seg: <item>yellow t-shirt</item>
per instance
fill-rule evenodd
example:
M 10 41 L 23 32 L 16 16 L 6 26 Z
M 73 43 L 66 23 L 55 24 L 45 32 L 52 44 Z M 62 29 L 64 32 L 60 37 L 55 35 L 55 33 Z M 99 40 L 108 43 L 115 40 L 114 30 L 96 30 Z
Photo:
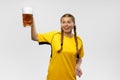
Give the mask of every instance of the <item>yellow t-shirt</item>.
M 45 44 L 43 43 L 50 44 L 51 46 L 51 53 L 52 55 L 50 59 L 48 70 L 47 80 L 76 80 L 75 70 L 76 60 L 76 44 L 74 38 L 74 37 L 69 38 L 65 36 L 64 35 L 63 44 L 63 48 L 61 52 L 60 53 L 56 52 L 61 48 L 61 32 L 55 31 L 51 31 L 51 32 L 40 34 L 38 34 L 38 40 L 39 44 Z M 84 55 L 83 45 L 82 41 L 78 36 L 78 47 L 80 50 L 79 56 L 81 59 Z

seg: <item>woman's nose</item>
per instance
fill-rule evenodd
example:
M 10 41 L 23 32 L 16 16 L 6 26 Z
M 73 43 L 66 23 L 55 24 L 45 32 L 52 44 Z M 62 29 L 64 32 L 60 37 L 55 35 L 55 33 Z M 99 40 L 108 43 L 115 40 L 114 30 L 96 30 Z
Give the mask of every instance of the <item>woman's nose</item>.
M 68 23 L 66 21 L 65 26 L 68 26 Z

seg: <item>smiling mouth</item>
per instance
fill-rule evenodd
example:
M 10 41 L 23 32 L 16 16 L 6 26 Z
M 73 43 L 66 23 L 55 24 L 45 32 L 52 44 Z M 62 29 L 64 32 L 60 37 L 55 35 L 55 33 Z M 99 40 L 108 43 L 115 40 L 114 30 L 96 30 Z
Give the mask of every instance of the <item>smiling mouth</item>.
M 71 29 L 68 27 L 64 27 L 65 30 Z

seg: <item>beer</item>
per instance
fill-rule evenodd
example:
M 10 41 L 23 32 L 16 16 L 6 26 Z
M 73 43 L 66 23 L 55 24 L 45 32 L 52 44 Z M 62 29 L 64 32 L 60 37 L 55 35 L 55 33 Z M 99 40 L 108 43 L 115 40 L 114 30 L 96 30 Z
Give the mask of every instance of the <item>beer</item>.
M 25 7 L 24 6 L 22 15 L 23 19 L 23 25 L 24 27 L 31 26 L 33 23 L 33 19 L 32 8 L 28 7 Z
M 31 26 L 33 23 L 33 15 L 31 14 L 22 14 L 23 18 L 23 26 L 26 27 L 27 26 Z

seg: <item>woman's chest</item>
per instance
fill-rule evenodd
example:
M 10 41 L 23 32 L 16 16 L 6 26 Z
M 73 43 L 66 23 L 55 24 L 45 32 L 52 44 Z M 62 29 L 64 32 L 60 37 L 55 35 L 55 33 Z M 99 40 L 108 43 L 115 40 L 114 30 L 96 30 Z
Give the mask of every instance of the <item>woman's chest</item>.
M 62 52 L 69 53 L 76 53 L 76 44 L 74 38 L 68 38 L 64 37 L 63 40 L 63 44 L 61 47 L 61 38 L 59 37 L 55 37 L 52 42 L 52 49 L 55 51 L 57 51 L 62 47 Z

